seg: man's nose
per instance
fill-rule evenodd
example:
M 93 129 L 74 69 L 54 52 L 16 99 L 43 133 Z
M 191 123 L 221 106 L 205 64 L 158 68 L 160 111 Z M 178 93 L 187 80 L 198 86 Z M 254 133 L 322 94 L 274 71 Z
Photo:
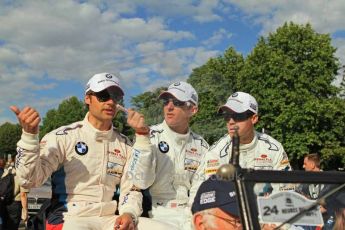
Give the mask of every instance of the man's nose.
M 175 107 L 172 100 L 169 100 L 168 104 L 167 105 L 168 109 L 170 110 L 174 108 Z

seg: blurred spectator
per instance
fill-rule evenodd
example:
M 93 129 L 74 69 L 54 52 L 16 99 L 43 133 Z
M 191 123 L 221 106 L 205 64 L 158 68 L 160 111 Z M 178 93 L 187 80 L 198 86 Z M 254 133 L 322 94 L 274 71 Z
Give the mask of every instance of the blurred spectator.
M 319 154 L 315 153 L 313 153 L 306 155 L 304 158 L 303 169 L 304 167 L 305 171 L 313 171 L 317 172 L 322 171 L 321 168 L 320 164 L 321 162 Z
M 23 219 L 24 223 L 28 218 L 28 212 L 27 193 L 30 191 L 19 186 L 19 179 L 16 175 L 16 172 L 14 166 L 14 160 L 11 158 L 9 158 L 7 166 L 3 174 L 3 177 L 10 173 L 14 175 L 14 197 L 13 201 L 5 206 L 2 211 L 2 219 L 3 229 L 10 230 L 17 230 L 19 226 L 21 219 Z
M 0 159 L 0 179 L 4 171 L 5 166 L 6 162 L 5 164 L 5 159 L 1 158 Z
M 310 199 L 318 199 L 320 193 L 324 187 L 324 185 L 322 184 L 302 184 L 298 189 L 300 193 L 301 193 Z M 320 167 L 320 158 L 319 154 L 315 153 L 311 153 L 313 154 L 309 154 L 304 157 L 304 162 L 303 167 L 305 171 L 314 172 L 318 172 L 322 171 Z
M 345 208 L 341 208 L 341 209 L 336 210 L 335 215 L 336 216 L 335 221 L 334 228 L 332 229 L 337 230 L 344 230 L 345 228 Z
M 342 189 L 326 198 L 325 201 L 325 208 L 326 212 L 322 215 L 324 215 L 324 220 L 325 226 L 324 224 L 323 230 L 344 230 L 345 228 L 345 188 L 342 188 Z M 327 185 L 321 192 L 320 197 L 323 196 L 328 193 L 333 189 L 339 186 L 340 185 Z

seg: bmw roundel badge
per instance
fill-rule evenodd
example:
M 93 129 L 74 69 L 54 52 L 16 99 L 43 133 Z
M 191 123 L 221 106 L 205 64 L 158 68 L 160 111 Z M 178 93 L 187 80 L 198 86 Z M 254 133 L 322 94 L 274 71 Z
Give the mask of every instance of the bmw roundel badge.
M 160 141 L 162 142 L 159 142 L 158 146 L 160 151 L 163 153 L 167 153 L 169 150 L 169 145 L 164 141 Z
M 77 154 L 81 155 L 85 155 L 88 151 L 88 146 L 83 142 L 78 142 L 75 146 L 75 150 Z

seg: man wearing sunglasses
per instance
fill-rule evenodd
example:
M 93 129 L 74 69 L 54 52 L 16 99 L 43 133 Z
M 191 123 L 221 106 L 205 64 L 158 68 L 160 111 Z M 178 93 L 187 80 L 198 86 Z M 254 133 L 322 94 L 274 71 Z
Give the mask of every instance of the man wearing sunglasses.
M 26 107 L 22 110 L 12 105 L 11 110 L 15 113 L 23 129 L 22 137 L 18 144 L 18 152 L 16 164 L 17 172 L 22 181 L 22 186 L 27 188 L 41 186 L 51 175 L 52 185 L 52 196 L 51 203 L 46 219 L 46 229 L 71 229 L 75 230 L 82 229 L 135 229 L 141 212 L 142 194 L 131 183 L 127 173 L 129 159 L 132 155 L 138 155 L 151 152 L 151 146 L 148 135 L 139 135 L 148 129 L 142 115 L 129 108 L 127 123 L 138 133 L 134 146 L 129 139 L 118 131 L 113 125 L 112 121 L 117 112 L 117 104 L 122 100 L 124 93 L 116 76 L 108 73 L 101 73 L 93 76 L 87 83 L 84 100 L 89 110 L 84 120 L 56 129 L 44 136 L 40 143 L 38 137 L 40 117 L 37 111 L 30 107 Z M 140 218 L 138 229 L 162 229 L 164 226 L 146 218 Z M 117 185 L 120 185 L 120 200 L 118 204 L 113 198 Z M 115 216 L 115 211 L 119 209 L 120 216 Z
M 134 175 L 144 175 L 146 179 L 138 180 L 134 183 L 137 187 L 144 189 L 148 188 L 152 199 L 152 210 L 149 214 L 153 219 L 172 224 L 178 229 L 191 229 L 191 218 L 190 207 L 188 207 L 189 195 L 189 191 L 191 187 L 191 182 L 195 172 L 199 165 L 202 158 L 207 151 L 209 146 L 203 138 L 190 130 L 189 125 L 190 119 L 198 112 L 198 95 L 194 88 L 189 84 L 185 82 L 177 82 L 170 85 L 167 90 L 160 94 L 159 98 L 162 102 L 164 117 L 164 122 L 150 127 L 150 138 L 154 148 L 153 152 L 149 154 L 141 154 L 133 168 Z
M 240 92 L 236 92 L 230 96 L 225 104 L 219 108 L 218 112 L 223 116 L 228 132 L 214 144 L 206 155 L 198 169 L 195 177 L 198 182 L 193 182 L 193 186 L 191 189 L 191 197 L 194 197 L 199 185 L 206 179 L 217 172 L 218 169 L 221 165 L 229 163 L 231 158 L 232 144 L 232 138 L 237 127 L 240 140 L 240 146 L 239 165 L 243 168 L 251 168 L 256 170 L 260 170 L 264 169 L 269 170 L 290 170 L 291 168 L 288 158 L 281 143 L 270 136 L 256 131 L 254 126 L 258 121 L 258 104 L 255 98 L 248 93 Z M 284 187 L 275 186 L 280 189 Z M 263 189 L 259 185 L 258 189 Z

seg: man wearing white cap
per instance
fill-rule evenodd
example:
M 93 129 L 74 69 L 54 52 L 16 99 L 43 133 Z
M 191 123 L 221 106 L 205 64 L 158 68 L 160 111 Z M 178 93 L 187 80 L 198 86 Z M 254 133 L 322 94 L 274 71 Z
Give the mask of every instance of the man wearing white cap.
M 222 114 L 226 123 L 228 132 L 214 144 L 206 155 L 196 173 L 196 181 L 193 182 L 193 186 L 191 189 L 191 197 L 194 197 L 197 190 L 201 183 L 212 175 L 215 174 L 220 166 L 228 163 L 231 158 L 232 144 L 232 138 L 235 132 L 235 128 L 237 127 L 240 140 L 240 148 L 239 163 L 242 168 L 251 168 L 257 170 L 263 169 L 272 170 L 289 170 L 291 169 L 287 155 L 284 150 L 283 146 L 277 140 L 266 134 L 255 131 L 254 125 L 258 122 L 258 104 L 255 98 L 248 93 L 240 92 L 236 92 L 230 96 L 225 104 L 219 108 L 218 112 Z
M 194 88 L 189 84 L 185 82 L 177 82 L 170 85 L 167 90 L 160 94 L 159 98 L 163 103 L 164 122 L 150 127 L 150 138 L 154 148 L 154 152 L 147 154 L 143 153 L 134 160 L 133 168 L 130 169 L 134 175 L 143 175 L 138 177 L 134 182 L 135 186 L 144 189 L 148 188 L 152 199 L 152 210 L 150 215 L 153 219 L 168 223 L 175 225 L 177 229 L 191 229 L 191 215 L 189 203 L 189 191 L 192 185 L 191 182 L 198 167 L 209 146 L 203 138 L 190 130 L 189 125 L 190 119 L 198 112 L 198 95 Z
M 41 186 L 51 175 L 52 181 L 52 197 L 46 221 L 46 229 L 90 229 L 95 230 L 134 229 L 139 221 L 138 229 L 146 229 L 149 225 L 151 229 L 160 229 L 164 226 L 146 218 L 139 218 L 141 212 L 142 194 L 131 184 L 127 173 L 129 160 L 132 154 L 149 153 L 152 147 L 148 135 L 136 135 L 136 141 L 133 146 L 128 138 L 113 127 L 112 121 L 117 112 L 117 103 L 122 100 L 124 93 L 116 76 L 108 73 L 101 73 L 93 76 L 87 84 L 84 99 L 89 111 L 83 120 L 56 129 L 44 136 L 40 143 L 38 138 L 40 117 L 37 111 L 29 106 L 21 110 L 15 106 L 11 106 L 11 110 L 15 113 L 23 129 L 22 135 L 17 148 L 18 155 L 16 163 L 17 173 L 21 179 L 22 186 L 28 188 Z M 129 109 L 127 123 L 138 133 L 142 133 L 147 129 L 143 116 L 133 110 Z M 117 185 L 121 188 L 119 205 L 113 198 Z M 115 216 L 115 211 L 119 209 L 120 216 Z

